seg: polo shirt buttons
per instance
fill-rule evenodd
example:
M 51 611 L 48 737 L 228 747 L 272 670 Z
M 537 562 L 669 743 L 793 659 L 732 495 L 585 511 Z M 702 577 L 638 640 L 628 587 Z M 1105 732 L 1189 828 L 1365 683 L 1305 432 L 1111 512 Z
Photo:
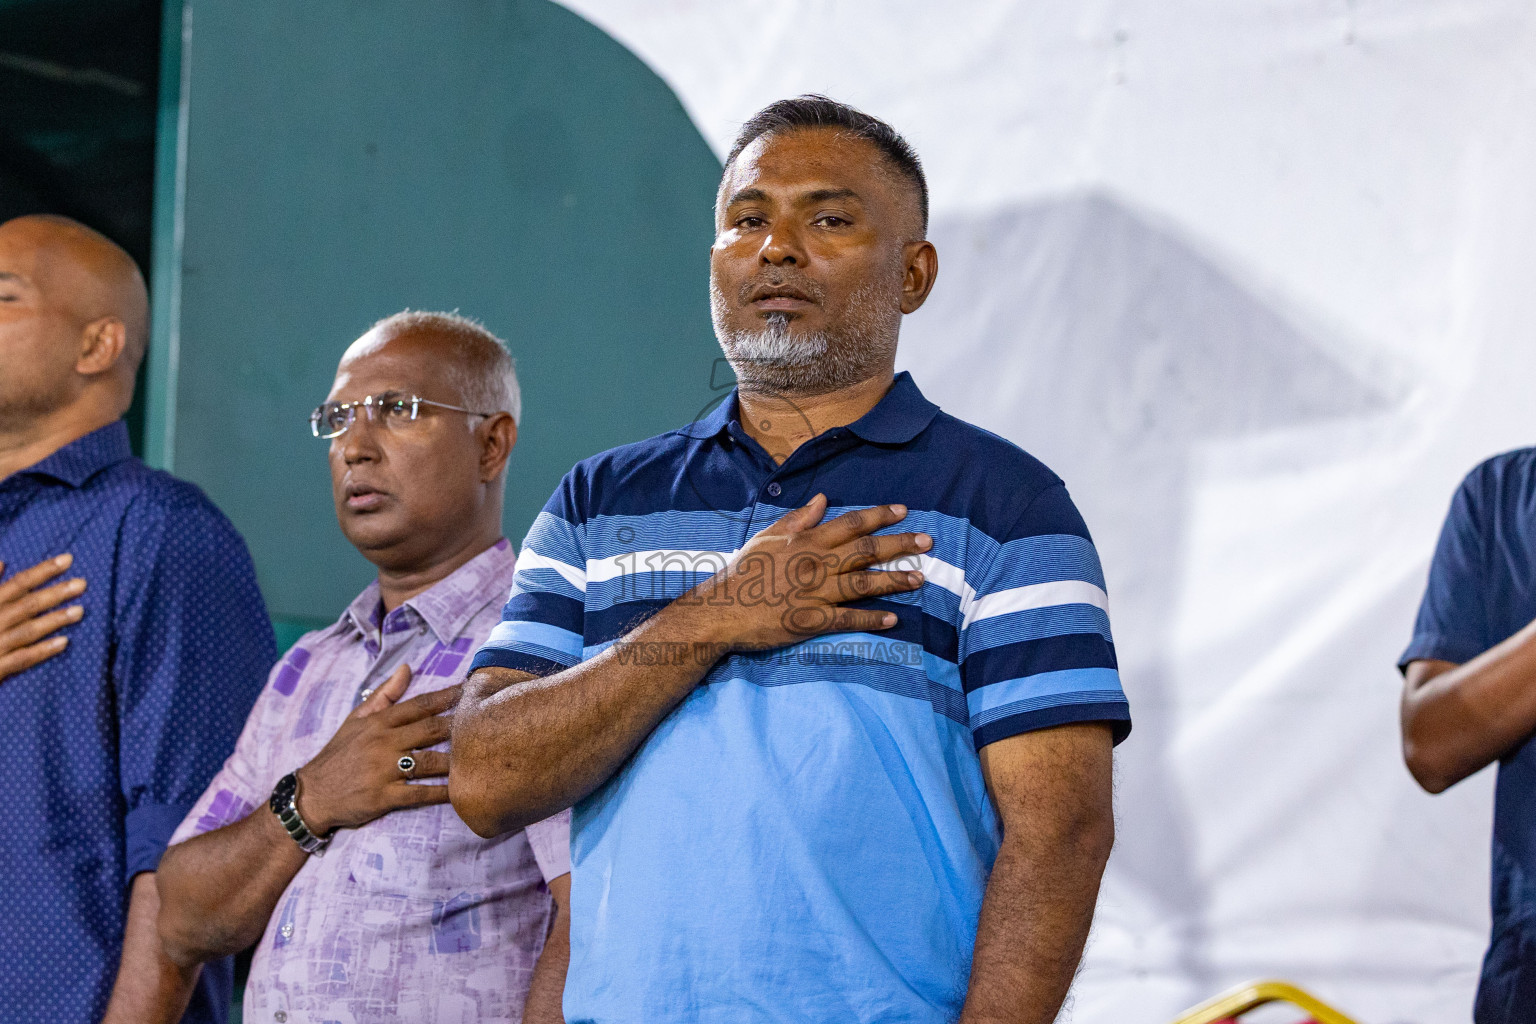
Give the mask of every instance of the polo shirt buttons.
M 776 497 L 780 496 L 782 489 L 779 483 L 773 482 L 766 487 L 767 494 L 771 497 Z

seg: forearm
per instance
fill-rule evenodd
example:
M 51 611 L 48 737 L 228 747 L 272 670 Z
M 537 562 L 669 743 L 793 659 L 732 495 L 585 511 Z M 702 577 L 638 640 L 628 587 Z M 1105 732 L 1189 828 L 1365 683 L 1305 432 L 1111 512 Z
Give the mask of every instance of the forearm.
M 238 952 L 258 942 L 280 898 L 307 858 L 266 808 L 260 808 L 241 821 L 171 847 L 159 865 L 161 901 L 158 929 L 168 955 L 180 964 L 190 965 Z
M 1430 792 L 1440 792 L 1509 752 L 1536 731 L 1536 624 L 1531 624 L 1502 643 L 1458 667 L 1447 663 L 1417 662 L 1411 666 L 1402 706 L 1404 757 L 1416 779 Z
M 523 1017 L 524 1024 L 563 1024 L 563 993 L 569 961 L 569 918 L 562 908 L 556 915 L 534 971 Z
M 186 1008 L 201 969 L 198 965 L 184 967 L 172 961 L 165 952 L 158 935 L 156 923 L 160 904 L 155 873 L 145 872 L 136 876 L 132 883 L 119 972 L 103 1020 L 104 1024 L 170 1024 L 180 1019 Z
M 574 804 L 608 779 L 659 723 L 697 685 L 719 655 L 698 608 L 673 603 L 594 659 L 542 679 L 499 669 L 481 669 L 471 677 L 455 713 L 450 751 L 450 794 L 455 810 L 474 831 L 487 837 L 522 828 Z
M 978 928 L 969 988 L 960 1024 L 1050 1024 L 1058 1014 L 1077 969 L 1093 918 L 1100 880 L 1113 838 L 1113 822 L 1107 816 L 1084 818 L 1066 833 L 1006 836 L 988 883 Z

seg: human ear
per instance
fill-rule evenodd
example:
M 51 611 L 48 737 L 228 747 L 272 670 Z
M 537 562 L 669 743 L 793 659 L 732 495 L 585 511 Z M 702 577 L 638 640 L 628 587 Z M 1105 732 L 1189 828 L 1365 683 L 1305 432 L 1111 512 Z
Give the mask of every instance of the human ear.
M 936 280 L 938 271 L 938 261 L 935 247 L 929 241 L 910 242 L 904 247 L 905 269 L 903 281 L 901 310 L 904 314 L 914 312 L 924 303 Z
M 75 367 L 76 372 L 85 376 L 99 375 L 113 368 L 126 346 L 126 326 L 123 321 L 115 317 L 106 317 L 87 324 L 81 333 L 81 348 Z
M 487 419 L 481 428 L 480 480 L 488 484 L 504 471 L 507 460 L 515 446 L 518 432 L 516 424 L 511 415 L 506 413 L 497 413 Z

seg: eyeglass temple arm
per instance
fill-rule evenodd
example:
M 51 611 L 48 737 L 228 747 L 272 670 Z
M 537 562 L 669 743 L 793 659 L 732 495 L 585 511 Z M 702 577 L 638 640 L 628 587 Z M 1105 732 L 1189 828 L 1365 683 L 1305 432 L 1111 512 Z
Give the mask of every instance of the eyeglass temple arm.
M 484 412 L 440 402 L 424 399 L 418 397 L 414 399 L 419 405 L 427 405 L 457 411 L 464 412 L 471 415 L 484 416 L 492 416 L 498 414 L 493 412 Z

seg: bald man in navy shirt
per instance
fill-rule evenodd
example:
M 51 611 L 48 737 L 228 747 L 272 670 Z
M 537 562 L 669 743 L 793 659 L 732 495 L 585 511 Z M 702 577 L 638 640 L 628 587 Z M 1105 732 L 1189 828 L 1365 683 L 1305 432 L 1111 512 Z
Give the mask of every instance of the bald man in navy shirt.
M 138 1021 L 163 1012 L 168 999 L 185 1005 L 187 985 L 160 950 L 154 870 L 172 832 L 228 754 L 276 652 L 246 547 L 229 523 L 196 487 L 149 468 L 130 454 L 124 416 L 147 341 L 148 304 L 143 280 L 128 254 L 94 231 L 64 218 L 34 215 L 0 223 L 0 542 L 0 776 L 7 780 L 0 836 L 0 1003 L 6 1023 Z M 224 1021 L 231 981 L 227 962 L 204 967 L 184 1020 Z

